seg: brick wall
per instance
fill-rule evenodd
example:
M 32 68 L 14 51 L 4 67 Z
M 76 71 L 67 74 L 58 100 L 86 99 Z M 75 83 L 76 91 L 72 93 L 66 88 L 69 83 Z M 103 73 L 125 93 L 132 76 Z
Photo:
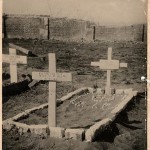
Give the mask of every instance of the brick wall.
M 95 24 L 88 21 L 77 20 L 73 19 L 61 18 L 50 18 L 47 16 L 24 16 L 10 15 L 6 17 L 5 22 L 5 24 L 3 20 L 3 33 L 9 38 L 27 38 L 36 39 L 34 38 L 42 39 L 46 39 L 67 40 L 71 40 L 80 41 L 83 39 L 87 41 L 93 41 L 94 27 L 95 25 L 95 40 L 114 41 L 123 41 L 121 40 L 130 41 L 142 41 L 142 40 L 146 41 L 147 39 L 147 26 L 142 24 L 141 25 L 137 25 L 120 27 L 116 27 L 96 26 Z

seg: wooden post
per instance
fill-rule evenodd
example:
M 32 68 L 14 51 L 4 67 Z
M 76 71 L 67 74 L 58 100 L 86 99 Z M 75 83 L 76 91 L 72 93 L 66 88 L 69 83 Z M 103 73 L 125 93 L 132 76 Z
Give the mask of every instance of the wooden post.
M 7 24 L 6 26 L 7 15 L 5 13 L 3 16 L 3 30 L 4 38 L 7 38 Z
M 47 18 L 48 20 L 47 30 L 48 32 L 48 37 L 47 37 L 49 41 L 50 37 L 50 22 L 49 18 Z
M 144 36 L 145 32 L 144 34 L 145 30 L 145 25 L 143 23 L 142 35 L 142 42 L 144 42 L 144 38 L 145 34 Z
M 95 43 L 95 38 L 96 28 L 94 25 L 93 30 L 93 40 Z

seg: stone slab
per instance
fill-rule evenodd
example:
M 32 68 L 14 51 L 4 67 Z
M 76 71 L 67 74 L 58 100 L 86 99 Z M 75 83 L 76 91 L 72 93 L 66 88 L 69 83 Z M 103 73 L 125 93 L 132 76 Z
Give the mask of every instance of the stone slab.
M 65 138 L 68 139 L 73 139 L 83 141 L 85 137 L 84 134 L 85 136 L 84 132 L 85 134 L 85 130 L 83 129 L 66 129 L 65 134 Z
M 29 128 L 31 133 L 33 133 L 39 135 L 43 135 L 47 136 L 49 134 L 48 129 L 48 125 L 30 125 Z
M 106 118 L 102 120 L 97 123 L 89 128 L 85 133 L 85 137 L 86 141 L 88 141 L 92 142 L 99 133 L 109 124 L 110 124 L 111 120 L 112 119 Z
M 128 103 L 133 97 L 133 93 L 130 93 L 122 102 L 115 107 L 116 108 L 112 110 L 111 113 L 113 114 L 117 114 L 125 108 Z
M 28 114 L 25 112 L 21 112 L 23 113 L 20 113 L 17 115 L 11 118 L 15 121 L 16 121 L 27 116 Z
M 4 129 L 8 131 L 9 131 L 14 127 L 16 126 L 12 123 L 15 123 L 11 120 L 13 119 L 8 119 L 4 121 L 3 121 L 2 125 L 2 129 Z
M 133 93 L 133 89 L 131 88 L 127 89 L 124 89 L 124 94 L 126 94 Z
M 100 94 L 104 94 L 105 92 L 105 90 L 100 88 L 97 88 L 96 91 L 96 93 Z
M 115 94 L 123 94 L 124 92 L 124 90 L 122 89 L 116 89 Z
M 75 95 L 80 94 L 83 92 L 88 91 L 88 88 L 84 87 L 86 88 L 81 88 L 77 90 L 75 90 L 75 91 L 68 94 L 67 95 L 62 97 L 62 98 L 59 99 L 62 101 L 63 101 L 67 100 L 71 98 Z
M 35 111 L 41 109 L 48 107 L 48 103 L 47 103 L 40 105 L 40 106 L 29 109 L 25 110 L 25 112 L 29 114 L 30 113 Z
M 23 123 L 15 122 L 14 123 L 15 127 L 17 128 L 19 133 L 21 134 L 25 133 L 29 131 L 29 128 L 30 126 Z
M 63 138 L 65 135 L 65 128 L 57 127 L 51 127 L 49 128 L 50 132 L 50 137 L 61 138 Z

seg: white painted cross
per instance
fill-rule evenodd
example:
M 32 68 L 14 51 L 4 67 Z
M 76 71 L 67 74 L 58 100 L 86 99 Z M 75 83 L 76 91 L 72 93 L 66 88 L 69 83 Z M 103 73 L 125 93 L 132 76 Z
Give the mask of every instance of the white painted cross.
M 105 94 L 110 95 L 111 93 L 110 86 L 111 88 L 111 70 L 115 70 L 120 68 L 118 67 L 127 67 L 127 63 L 119 63 L 119 60 L 115 60 L 111 59 L 112 55 L 112 49 L 110 46 L 108 49 L 108 60 L 104 60 L 102 59 L 98 62 L 91 62 L 91 66 L 98 66 L 101 68 L 99 69 L 107 70 L 107 79 L 105 91 Z
M 25 56 L 16 55 L 16 49 L 9 48 L 9 53 L 10 55 L 3 54 L 2 57 L 2 62 L 9 63 L 10 63 L 10 69 L 11 83 L 15 83 L 13 82 L 17 83 L 17 63 L 20 64 L 27 64 L 27 57 Z
M 72 77 L 71 73 L 56 73 L 56 63 L 55 54 L 53 53 L 49 53 L 49 72 L 32 72 L 32 78 L 36 80 L 48 80 L 49 82 L 49 90 L 48 107 L 48 123 L 49 127 L 56 127 L 56 82 L 59 81 L 72 81 Z

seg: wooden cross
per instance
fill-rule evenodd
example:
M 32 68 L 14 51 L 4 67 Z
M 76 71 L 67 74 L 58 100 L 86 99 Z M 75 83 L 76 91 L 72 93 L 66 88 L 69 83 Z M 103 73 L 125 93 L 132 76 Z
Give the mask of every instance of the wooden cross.
M 9 63 L 10 63 L 10 69 L 11 83 L 15 83 L 13 82 L 17 83 L 17 63 L 20 64 L 27 64 L 27 57 L 25 56 L 16 55 L 16 49 L 9 48 L 9 53 L 10 55 L 3 54 L 2 57 L 2 62 Z
M 32 72 L 32 78 L 36 80 L 48 80 L 49 82 L 49 90 L 48 107 L 48 123 L 49 127 L 56 127 L 56 82 L 59 81 L 72 81 L 72 77 L 71 73 L 56 73 L 56 63 L 55 54 L 53 53 L 49 53 L 49 72 Z
M 108 60 L 104 60 L 102 59 L 98 62 L 91 62 L 91 66 L 98 66 L 101 68 L 99 69 L 107 70 L 107 79 L 105 91 L 105 94 L 110 95 L 111 93 L 110 86 L 111 88 L 111 70 L 115 70 L 120 68 L 118 67 L 127 67 L 127 63 L 119 63 L 119 60 L 115 60 L 111 59 L 112 55 L 112 49 L 110 46 L 108 49 Z

